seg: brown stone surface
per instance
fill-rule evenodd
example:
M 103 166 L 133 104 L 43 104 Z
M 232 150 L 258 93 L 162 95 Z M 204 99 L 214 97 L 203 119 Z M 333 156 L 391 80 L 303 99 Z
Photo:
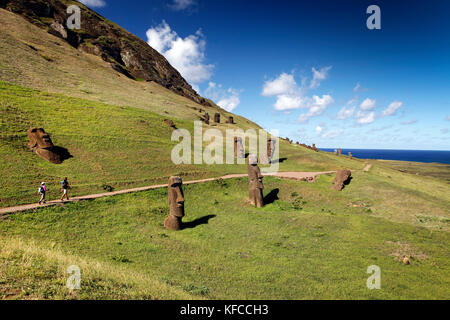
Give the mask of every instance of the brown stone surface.
M 54 146 L 49 134 L 45 132 L 44 128 L 31 128 L 27 130 L 27 135 L 29 139 L 28 147 L 33 151 L 40 157 L 52 163 L 57 164 L 61 164 L 65 160 L 71 157 L 69 153 L 66 148 L 58 147 Z
M 234 118 L 231 116 L 229 116 L 226 121 L 226 123 L 230 124 L 234 124 Z
M 175 176 L 169 177 L 168 188 L 168 198 L 170 210 L 169 216 L 164 220 L 164 226 L 168 229 L 174 230 L 178 230 L 182 229 L 182 218 L 184 215 L 184 197 L 182 187 L 182 178 Z
M 207 123 L 209 126 L 210 121 L 210 118 L 209 113 L 206 113 L 204 117 L 204 121 L 206 125 Z
M 220 123 L 220 113 L 215 113 L 214 118 L 214 122 L 216 123 Z
M 172 120 L 168 119 L 165 119 L 163 120 L 165 124 L 166 124 L 170 127 L 174 129 L 177 129 L 176 126 Z
M 242 138 L 240 137 L 235 137 L 234 140 L 234 154 L 236 158 L 244 158 L 245 156 L 244 147 L 242 142 Z
M 345 185 L 349 184 L 351 179 L 351 171 L 349 170 L 339 170 L 336 172 L 336 176 L 333 182 L 332 189 L 339 191 L 343 189 Z
M 257 164 L 257 157 L 254 155 L 249 155 L 248 160 L 249 161 L 248 166 L 249 188 L 249 200 L 251 204 L 259 208 L 264 206 L 263 195 L 262 191 L 263 189 L 263 185 L 262 181 L 263 177 Z

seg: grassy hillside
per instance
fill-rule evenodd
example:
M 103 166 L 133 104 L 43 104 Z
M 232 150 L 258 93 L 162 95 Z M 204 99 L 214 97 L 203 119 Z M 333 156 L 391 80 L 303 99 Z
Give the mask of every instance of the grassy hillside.
M 433 298 L 448 299 L 450 290 L 449 257 L 450 198 L 449 167 L 442 165 L 353 159 L 324 152 L 317 152 L 280 140 L 280 171 L 326 171 L 347 168 L 352 170 L 353 181 L 341 192 L 329 190 L 334 175 L 322 176 L 314 183 L 265 178 L 266 207 L 259 209 L 250 207 L 245 200 L 248 190 L 247 178 L 185 186 L 187 229 L 177 232 L 166 231 L 162 224 L 168 212 L 167 191 L 163 189 L 124 195 L 16 214 L 0 220 L 0 298 L 67 298 L 86 299 L 279 298 L 295 299 L 318 298 L 349 299 Z M 0 9 L 0 188 L 0 207 L 37 202 L 36 190 L 41 181 L 48 182 L 50 200 L 59 197 L 59 181 L 66 176 L 73 185 L 72 196 L 101 192 L 106 185 L 117 190 L 167 182 L 169 175 L 180 175 L 186 180 L 246 172 L 246 165 L 174 165 L 170 160 L 172 131 L 162 120 L 171 118 L 178 127 L 193 131 L 193 121 L 203 115 L 198 109 L 230 115 L 217 107 L 201 106 L 154 83 L 135 81 L 113 71 L 110 66 L 98 57 L 84 53 L 11 13 Z M 49 132 L 55 145 L 67 148 L 73 157 L 58 166 L 47 162 L 28 150 L 26 129 L 39 126 Z M 74 264 L 81 266 L 83 278 L 82 291 L 69 292 L 65 287 L 66 268 Z M 370 291 L 365 286 L 367 266 L 377 264 L 382 268 L 382 291 Z M 258 129 L 258 125 L 235 115 L 236 125 L 225 124 L 205 126 L 223 131 L 228 128 Z M 403 265 L 400 261 L 404 254 L 411 258 L 411 265 Z M 361 171 L 367 162 L 373 165 L 369 172 Z
M 373 217 L 368 208 L 347 206 L 358 186 L 350 184 L 342 193 L 328 191 L 333 176 L 322 176 L 313 184 L 269 178 L 265 179 L 266 206 L 262 209 L 251 208 L 246 202 L 248 179 L 242 179 L 185 186 L 187 228 L 179 232 L 167 231 L 163 226 L 163 219 L 168 214 L 167 190 L 163 189 L 44 209 L 33 213 L 16 215 L 0 223 L 1 260 L 15 261 L 13 271 L 3 272 L 0 281 L 9 283 L 0 294 L 13 298 L 39 297 L 45 294 L 46 298 L 68 297 L 68 290 L 63 287 L 64 269 L 58 265 L 63 261 L 65 266 L 75 264 L 86 270 L 86 286 L 73 294 L 72 298 L 144 298 L 165 295 L 170 298 L 180 298 L 182 294 L 216 299 L 448 299 L 450 284 L 449 271 L 448 233 Z M 381 268 L 382 290 L 367 290 L 367 267 L 371 265 L 377 265 Z M 150 281 L 159 284 L 163 291 L 155 290 L 155 286 L 144 286 Z M 404 265 L 401 261 L 404 255 L 410 257 L 411 265 Z M 37 284 L 25 287 L 26 279 L 36 279 Z

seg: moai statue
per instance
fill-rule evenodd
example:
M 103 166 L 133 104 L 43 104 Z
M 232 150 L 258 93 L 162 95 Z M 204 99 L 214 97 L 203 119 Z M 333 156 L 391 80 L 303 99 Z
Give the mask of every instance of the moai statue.
M 34 151 L 38 156 L 52 163 L 57 164 L 61 164 L 62 162 L 61 155 L 57 153 L 53 143 L 48 133 L 47 134 L 43 128 L 31 128 L 27 130 L 27 134 L 29 139 L 28 147 L 29 145 L 30 150 Z
M 340 147 L 338 150 L 338 154 L 339 156 L 342 155 L 342 151 Z
M 204 120 L 205 124 L 206 124 L 210 125 L 209 124 L 210 117 L 208 113 L 206 111 L 205 117 L 204 115 Z
M 231 116 L 229 116 L 227 121 L 226 122 L 226 123 L 233 124 L 234 124 L 234 118 Z
M 177 176 L 173 176 L 169 178 L 168 187 L 168 199 L 170 208 L 170 212 L 168 217 L 164 221 L 164 225 L 167 229 L 174 230 L 180 230 L 182 227 L 182 218 L 184 215 L 184 199 L 182 187 L 182 179 Z
M 263 177 L 258 166 L 258 163 L 256 155 L 252 154 L 248 158 L 248 165 L 249 187 L 249 200 L 251 204 L 259 208 L 264 206 L 262 189 L 263 191 L 263 185 L 262 181 Z
M 336 176 L 331 187 L 333 189 L 337 191 L 341 191 L 345 186 L 346 185 L 350 183 L 351 177 L 351 171 L 349 170 L 338 170 L 336 174 Z
M 350 152 L 348 152 L 348 155 L 349 159 L 352 159 L 352 153 Z
M 236 158 L 245 158 L 244 147 L 243 148 L 242 138 L 240 137 L 234 137 L 234 154 Z
M 268 162 L 270 163 L 274 155 L 276 146 L 276 139 L 272 138 L 269 138 L 267 141 L 267 152 Z
M 220 113 L 215 113 L 214 118 L 214 122 L 216 123 L 220 123 Z
M 314 143 L 313 145 L 312 143 L 312 150 L 316 151 L 314 152 L 319 152 L 319 150 Z

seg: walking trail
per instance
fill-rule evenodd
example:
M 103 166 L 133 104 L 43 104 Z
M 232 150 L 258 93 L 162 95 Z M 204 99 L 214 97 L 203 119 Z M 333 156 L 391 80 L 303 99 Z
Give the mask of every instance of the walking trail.
M 161 184 L 159 185 L 154 185 L 142 187 L 109 192 L 75 197 L 71 197 L 70 200 L 60 201 L 62 200 L 53 200 L 41 205 L 36 203 L 18 206 L 4 208 L 0 208 L 0 219 L 3 217 L 13 213 L 52 206 L 61 205 L 64 203 L 95 199 L 105 197 L 137 192 L 169 187 L 167 184 Z M 287 172 L 263 173 L 264 176 L 273 176 L 281 178 L 300 180 L 303 179 L 314 178 L 319 175 L 324 174 L 333 173 L 336 171 L 327 171 L 325 172 Z M 243 177 L 247 177 L 249 174 L 230 174 L 217 178 L 208 178 L 204 179 L 187 181 L 183 182 L 183 185 L 194 184 L 212 181 L 220 179 L 229 179 Z

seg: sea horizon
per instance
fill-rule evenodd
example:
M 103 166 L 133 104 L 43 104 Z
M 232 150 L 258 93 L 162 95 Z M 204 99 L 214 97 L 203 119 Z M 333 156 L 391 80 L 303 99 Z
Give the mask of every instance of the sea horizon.
M 423 150 L 401 149 L 368 149 L 346 148 L 341 148 L 343 156 L 351 152 L 353 157 L 363 159 L 386 160 L 405 161 L 427 163 L 431 163 L 450 164 L 450 150 Z M 319 150 L 327 152 L 334 152 L 335 148 L 319 148 Z

